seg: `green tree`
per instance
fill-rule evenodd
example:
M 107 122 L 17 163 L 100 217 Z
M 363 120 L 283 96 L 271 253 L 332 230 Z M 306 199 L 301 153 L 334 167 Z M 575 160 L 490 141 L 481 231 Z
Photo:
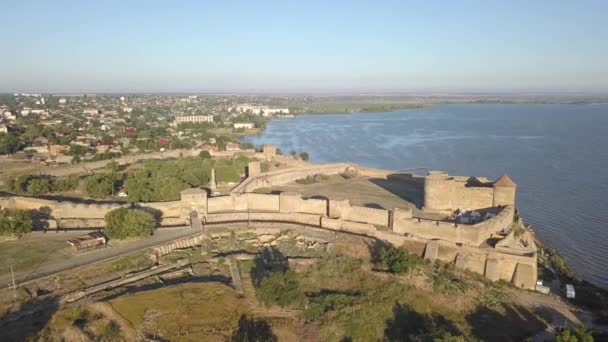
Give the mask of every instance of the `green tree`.
M 583 326 L 577 324 L 573 329 L 565 330 L 561 332 L 555 337 L 554 342 L 593 342 L 594 339 L 591 333 Z
M 304 161 L 308 161 L 309 159 L 309 154 L 307 152 L 304 152 L 300 153 L 300 158 Z
M 199 153 L 199 158 L 204 159 L 211 159 L 212 157 L 209 151 L 205 150 L 204 150 Z
M 261 280 L 260 286 L 256 290 L 256 296 L 267 306 L 277 304 L 283 307 L 293 304 L 301 303 L 304 298 L 303 294 L 300 289 L 300 285 L 295 272 L 291 271 L 284 272 L 275 272 Z
M 130 237 L 144 237 L 152 235 L 156 224 L 154 219 L 151 214 L 141 210 L 123 208 L 119 208 L 108 212 L 105 216 L 105 227 L 104 231 L 109 238 L 116 239 L 124 239 Z
M 33 224 L 30 212 L 26 210 L 16 209 L 0 209 L 0 235 L 19 235 L 31 232 L 33 228 Z
M 84 155 L 88 152 L 88 148 L 80 145 L 70 145 L 70 149 L 68 151 L 68 155 L 75 157 L 80 157 Z
M 95 174 L 87 177 L 86 181 L 85 190 L 88 195 L 92 197 L 100 198 L 107 197 L 113 195 L 117 188 L 117 175 L 113 174 Z
M 31 179 L 27 185 L 27 193 L 34 196 L 42 194 L 47 194 L 53 192 L 53 187 L 50 180 L 45 178 L 33 178 L 35 179 Z
M 390 247 L 382 250 L 381 255 L 381 262 L 383 266 L 387 268 L 390 272 L 395 273 L 406 273 L 420 262 L 420 258 L 415 255 L 410 255 L 406 249 L 402 248 L 394 248 Z
M 18 151 L 20 147 L 20 143 L 19 140 L 15 134 L 11 133 L 3 133 L 1 134 L 0 135 L 0 154 L 10 154 L 14 153 Z
M 77 188 L 79 184 L 79 177 L 77 176 L 71 175 L 71 176 L 59 178 L 54 181 L 54 192 L 63 192 L 73 190 Z

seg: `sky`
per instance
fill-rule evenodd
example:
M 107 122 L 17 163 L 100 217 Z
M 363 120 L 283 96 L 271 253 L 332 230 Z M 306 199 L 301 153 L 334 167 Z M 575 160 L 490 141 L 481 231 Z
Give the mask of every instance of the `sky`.
M 319 1 L 315 0 L 173 1 L 98 0 L 56 1 L 0 0 L 0 92 L 272 92 L 279 93 L 310 92 L 330 93 L 395 92 L 566 92 L 608 93 L 608 1 L 563 0 L 507 1 L 480 0 L 410 1 Z

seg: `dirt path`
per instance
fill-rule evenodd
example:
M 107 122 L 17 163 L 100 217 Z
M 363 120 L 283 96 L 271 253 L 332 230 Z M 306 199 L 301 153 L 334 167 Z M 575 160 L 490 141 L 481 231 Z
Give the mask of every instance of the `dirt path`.
M 24 276 L 16 277 L 16 284 L 23 285 L 32 282 L 62 271 L 71 270 L 98 262 L 126 255 L 137 251 L 166 243 L 178 239 L 184 238 L 201 232 L 185 227 L 181 228 L 157 230 L 154 236 L 148 238 L 102 249 L 97 251 L 82 255 L 79 255 L 73 258 L 53 261 L 54 262 L 41 265 L 33 272 Z M 3 288 L 8 286 L 4 285 L 11 283 L 10 274 L 4 274 L 0 279 L 0 284 L 4 284 Z M 49 234 L 62 234 L 60 233 L 46 233 Z

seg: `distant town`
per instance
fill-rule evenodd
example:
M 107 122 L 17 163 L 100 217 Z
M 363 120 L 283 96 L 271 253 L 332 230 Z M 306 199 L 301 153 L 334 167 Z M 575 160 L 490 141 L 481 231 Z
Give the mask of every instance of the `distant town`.
M 305 96 L 219 95 L 147 95 L 41 94 L 16 93 L 0 95 L 0 155 L 23 160 L 39 161 L 48 164 L 63 164 L 110 159 L 127 154 L 199 147 L 210 150 L 235 150 L 252 147 L 238 145 L 238 137 L 242 135 L 257 134 L 264 130 L 268 121 L 273 118 L 291 118 L 303 113 L 313 114 L 388 111 L 447 103 L 588 103 L 606 101 L 603 97 L 569 95 L 417 95 Z

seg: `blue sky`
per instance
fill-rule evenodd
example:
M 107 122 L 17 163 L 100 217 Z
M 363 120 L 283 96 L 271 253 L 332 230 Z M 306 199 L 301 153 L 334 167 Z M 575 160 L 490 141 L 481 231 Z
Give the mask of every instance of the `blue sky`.
M 1 0 L 0 92 L 348 92 L 504 92 L 608 92 L 608 1 L 516 1 L 308 1 L 136 1 L 132 0 L 112 1 L 15 1 Z

